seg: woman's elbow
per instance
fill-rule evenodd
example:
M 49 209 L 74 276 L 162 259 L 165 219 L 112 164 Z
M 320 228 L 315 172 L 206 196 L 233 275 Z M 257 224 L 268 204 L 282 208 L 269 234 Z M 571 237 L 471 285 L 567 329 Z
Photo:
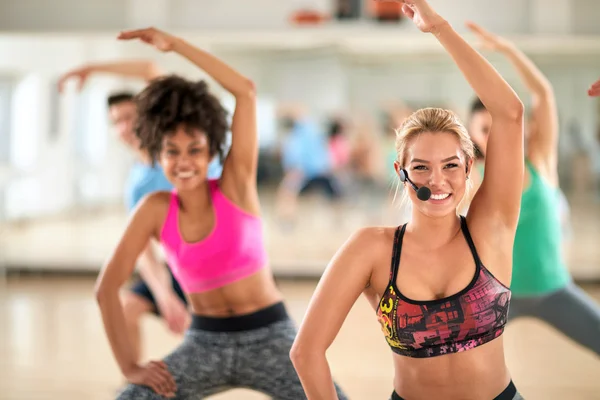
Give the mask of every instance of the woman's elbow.
M 310 357 L 311 351 L 307 347 L 306 343 L 296 340 L 293 344 L 289 353 L 290 359 L 296 370 L 302 370 L 306 365 L 310 363 Z
M 518 123 L 523 124 L 525 110 L 524 105 L 520 99 L 517 96 L 508 106 L 506 110 L 507 115 L 510 120 Z
M 295 340 L 290 350 L 289 355 L 290 359 L 295 367 L 299 363 L 302 358 L 303 353 L 302 346 L 303 345 L 299 344 L 298 340 Z
M 104 303 L 105 299 L 110 296 L 109 295 L 109 291 L 106 287 L 101 284 L 97 284 L 94 289 L 95 298 L 97 303 L 100 304 Z
M 109 280 L 101 278 L 98 279 L 94 288 L 94 292 L 97 303 L 101 305 L 106 302 L 106 300 L 119 294 L 119 287 L 113 283 L 112 284 Z
M 243 97 L 244 98 L 255 98 L 256 94 L 256 88 L 255 84 L 252 80 L 245 78 L 237 91 L 236 89 L 235 97 L 239 98 Z
M 159 65 L 152 61 L 148 61 L 146 67 L 146 79 L 148 82 L 165 75 L 166 73 Z

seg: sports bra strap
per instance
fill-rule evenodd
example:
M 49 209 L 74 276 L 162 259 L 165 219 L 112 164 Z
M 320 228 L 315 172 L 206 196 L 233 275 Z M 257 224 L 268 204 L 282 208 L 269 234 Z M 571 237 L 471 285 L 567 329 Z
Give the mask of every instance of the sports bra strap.
M 394 237 L 394 241 L 392 255 L 390 281 L 396 282 L 398 273 L 403 239 L 407 224 L 404 224 L 396 229 Z M 461 221 L 461 229 L 473 256 L 477 266 L 483 265 L 482 264 L 473 241 L 469 231 L 465 217 L 461 215 L 460 217 Z
M 466 218 L 462 215 L 460 215 L 461 223 L 461 228 L 464 236 L 468 244 L 472 254 L 477 266 L 478 266 L 482 265 L 481 261 L 479 257 L 475 246 L 471 236 L 467 225 Z
M 403 238 L 406 228 L 407 224 L 402 225 L 398 227 L 395 232 L 393 248 L 392 256 L 390 280 L 392 282 L 396 282 L 398 273 L 401 251 Z

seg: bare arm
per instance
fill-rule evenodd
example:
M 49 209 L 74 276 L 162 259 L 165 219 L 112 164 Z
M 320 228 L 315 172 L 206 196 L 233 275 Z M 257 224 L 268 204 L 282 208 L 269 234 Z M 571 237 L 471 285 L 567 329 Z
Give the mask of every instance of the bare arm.
M 514 46 L 509 46 L 504 53 L 516 68 L 531 93 L 532 99 L 532 116 L 537 124 L 537 129 L 531 131 L 528 140 L 528 157 L 540 171 L 545 171 L 553 181 L 557 181 L 559 122 L 556 101 L 553 89 L 550 83 L 543 74 L 527 56 Z
M 173 50 L 183 56 L 203 70 L 235 97 L 236 103 L 231 125 L 232 143 L 228 156 L 224 163 L 222 178 L 225 186 L 230 180 L 237 189 L 255 184 L 258 155 L 258 137 L 256 115 L 256 107 L 255 88 L 253 82 L 216 57 L 181 40 L 177 40 Z
M 152 201 L 152 197 L 145 197 L 134 212 L 116 248 L 103 268 L 96 283 L 96 297 L 100 308 L 104 326 L 111 348 L 122 373 L 126 376 L 136 367 L 136 360 L 131 351 L 132 347 L 130 343 L 123 310 L 119 296 L 119 290 L 133 273 L 138 256 L 146 247 L 153 235 L 155 228 L 154 224 L 155 206 Z
M 103 63 L 91 64 L 85 67 L 90 73 L 102 73 L 118 75 L 126 77 L 137 78 L 143 79 L 148 81 L 164 75 L 164 71 L 155 63 L 153 61 L 145 60 L 128 60 L 124 61 L 119 61 L 108 63 Z
M 156 193 L 143 199 L 133 214 L 124 233 L 110 258 L 103 268 L 96 283 L 96 297 L 101 311 L 101 315 L 110 346 L 120 369 L 129 382 L 150 387 L 158 394 L 169 398 L 173 397 L 176 390 L 176 384 L 164 362 L 157 362 L 153 361 L 143 366 L 137 365 L 137 361 L 131 351 L 132 348 L 119 295 L 119 290 L 134 270 L 136 260 L 157 230 L 156 215 L 161 213 L 160 193 Z
M 510 231 L 515 231 L 519 213 L 524 170 L 523 119 L 523 104 L 513 90 L 489 62 L 471 46 L 441 17 L 423 0 L 406 0 L 402 10 L 423 32 L 432 32 L 454 61 L 492 116 L 493 124 L 488 141 L 485 174 L 481 187 L 473 201 L 473 207 L 476 203 L 481 202 L 487 216 L 494 216 L 488 221 L 499 221 Z
M 515 92 L 489 62 L 470 45 L 445 21 L 438 24 L 433 33 L 452 58 L 471 86 L 494 118 L 494 122 L 512 123 L 522 120 L 523 106 Z
M 337 335 L 347 315 L 358 298 L 368 284 L 372 269 L 370 254 L 365 248 L 370 248 L 373 237 L 373 231 L 369 229 L 362 229 L 352 236 L 333 258 L 322 277 L 311 300 L 290 353 L 291 358 L 309 400 L 327 400 L 338 399 L 326 355 L 327 350 Z
M 485 174 L 480 187 L 472 203 L 476 204 L 479 196 L 487 215 L 497 216 L 510 231 L 516 229 L 519 213 L 524 171 L 524 150 L 523 105 L 514 91 L 491 65 L 447 24 L 443 24 L 436 36 L 452 57 L 478 96 L 491 114 L 493 123 L 489 136 L 485 164 Z
M 126 77 L 142 79 L 146 81 L 150 81 L 160 76 L 164 75 L 164 71 L 154 62 L 147 60 L 125 60 L 105 63 L 94 63 L 82 66 L 68 72 L 61 77 L 59 81 L 59 89 L 62 90 L 66 81 L 72 78 L 79 78 L 79 88 L 80 90 L 89 76 L 93 74 L 109 74 L 122 76 Z
M 548 79 L 530 59 L 512 43 L 487 31 L 472 22 L 466 25 L 481 38 L 485 47 L 501 52 L 513 65 L 532 96 L 533 110 L 533 117 L 537 125 L 537 129 L 531 132 L 528 141 L 528 157 L 540 171 L 545 172 L 553 181 L 557 181 L 558 145 L 559 127 L 556 100 L 552 86 Z

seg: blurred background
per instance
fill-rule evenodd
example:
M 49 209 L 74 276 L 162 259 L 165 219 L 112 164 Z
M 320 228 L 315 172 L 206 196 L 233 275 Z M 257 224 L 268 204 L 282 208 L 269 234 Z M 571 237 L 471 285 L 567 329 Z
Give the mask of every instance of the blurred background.
M 107 75 L 92 75 L 80 93 L 71 82 L 60 95 L 57 82 L 64 72 L 87 63 L 149 58 L 168 71 L 199 80 L 207 77 L 178 55 L 159 53 L 142 44 L 118 42 L 114 37 L 123 29 L 154 26 L 179 36 L 229 62 L 256 83 L 259 103 L 260 160 L 258 177 L 271 265 L 299 322 L 316 283 L 333 254 L 356 228 L 367 225 L 396 225 L 406 220 L 406 212 L 393 201 L 397 194 L 393 168 L 395 127 L 413 110 L 429 105 L 453 109 L 466 121 L 474 92 L 435 39 L 419 32 L 399 14 L 398 4 L 363 0 L 103 0 L 18 0 L 0 0 L 0 273 L 0 399 L 111 399 L 121 381 L 106 341 L 93 294 L 94 279 L 119 238 L 127 220 L 123 189 L 134 158 L 118 139 L 109 120 L 106 99 L 114 91 L 143 89 L 144 82 Z M 600 2 L 593 0 L 430 0 L 435 9 L 471 41 L 463 22 L 471 20 L 512 40 L 535 61 L 554 86 L 560 117 L 560 184 L 571 208 L 569 267 L 575 279 L 597 298 L 600 288 L 600 100 L 586 96 L 587 88 L 600 77 Z M 528 399 L 600 399 L 600 360 L 539 323 L 525 321 L 507 329 L 508 355 L 516 382 Z M 332 368 L 354 399 L 386 398 L 392 390 L 391 359 L 372 312 L 361 298 L 332 351 Z M 316 179 L 297 198 L 281 191 L 288 155 L 284 144 L 290 134 L 291 120 L 305 133 L 324 138 L 306 153 L 322 155 L 300 160 Z M 149 319 L 148 356 L 158 357 L 169 352 L 180 340 L 166 333 L 158 321 Z M 529 96 L 513 68 L 498 54 L 484 53 L 530 107 Z M 234 99 L 211 81 L 211 88 L 232 111 Z M 369 343 L 364 350 L 354 348 L 357 336 Z M 241 391 L 231 398 L 263 398 Z

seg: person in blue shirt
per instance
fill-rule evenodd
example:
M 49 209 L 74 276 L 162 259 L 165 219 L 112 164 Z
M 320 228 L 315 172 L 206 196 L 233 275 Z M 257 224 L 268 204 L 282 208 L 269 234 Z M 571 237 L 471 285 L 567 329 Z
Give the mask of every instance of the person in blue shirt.
M 187 300 L 181 288 L 166 265 L 155 254 L 152 243 L 149 243 L 138 259 L 140 279 L 121 295 L 126 320 L 134 348 L 136 360 L 141 358 L 141 341 L 140 322 L 143 315 L 154 314 L 164 319 L 169 329 L 176 334 L 183 334 L 191 319 L 187 307 Z M 128 92 L 121 92 L 110 95 L 107 102 L 109 117 L 121 142 L 131 151 L 135 159 L 128 176 L 125 191 L 125 202 L 128 212 L 132 212 L 143 197 L 155 191 L 172 190 L 172 186 L 158 164 L 153 164 L 147 151 L 141 150 L 135 134 L 135 128 L 137 117 L 135 94 Z M 59 81 L 59 90 L 62 90 L 67 80 L 77 78 L 80 90 L 90 75 L 102 73 L 142 79 L 148 82 L 165 74 L 155 63 L 148 61 L 118 61 L 120 62 L 87 65 L 74 69 L 64 74 Z M 222 166 L 217 158 L 209 166 L 209 177 L 220 177 Z
M 284 220 L 288 221 L 293 219 L 295 215 L 298 196 L 314 189 L 320 189 L 335 205 L 341 197 L 341 191 L 337 180 L 334 175 L 327 139 L 315 122 L 304 116 L 294 116 L 284 117 L 284 128 L 288 132 L 281 146 L 281 159 L 284 175 L 279 187 L 277 203 L 279 216 Z

